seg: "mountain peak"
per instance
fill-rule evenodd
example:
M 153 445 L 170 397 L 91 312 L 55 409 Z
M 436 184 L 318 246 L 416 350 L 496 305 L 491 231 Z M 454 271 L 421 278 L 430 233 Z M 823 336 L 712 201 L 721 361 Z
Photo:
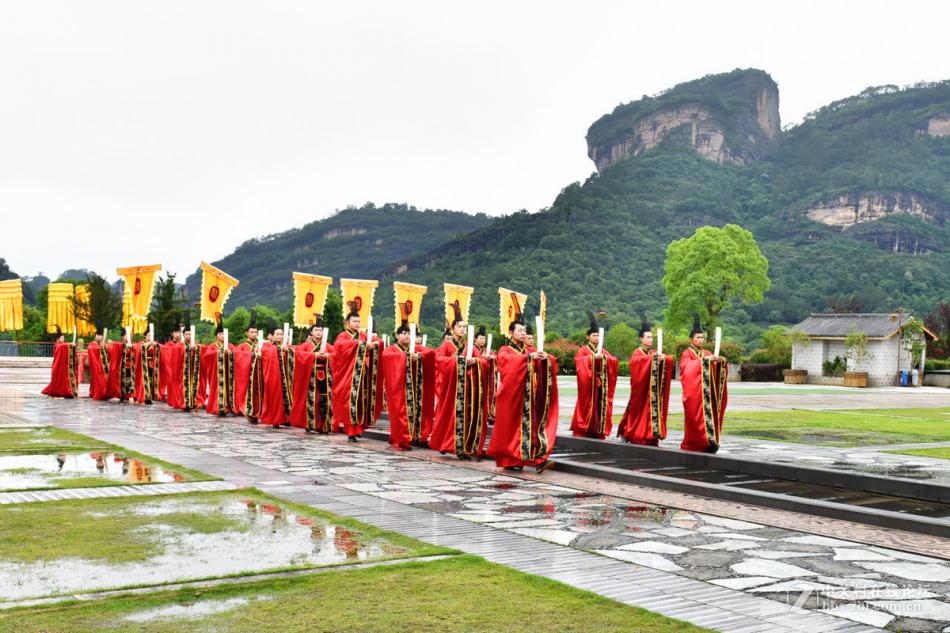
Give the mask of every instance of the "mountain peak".
M 681 139 L 701 156 L 716 163 L 741 165 L 761 159 L 774 145 L 780 130 L 778 86 L 767 72 L 756 69 L 737 69 L 728 73 L 710 75 L 677 85 L 656 95 L 621 105 L 591 125 L 587 133 L 588 153 L 600 173 L 621 159 L 642 154 L 668 139 Z

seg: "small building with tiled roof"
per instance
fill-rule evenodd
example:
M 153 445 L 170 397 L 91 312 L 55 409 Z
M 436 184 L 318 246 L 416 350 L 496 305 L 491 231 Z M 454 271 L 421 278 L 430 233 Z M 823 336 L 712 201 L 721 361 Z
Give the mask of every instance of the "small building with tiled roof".
M 901 370 L 911 370 L 915 367 L 923 368 L 925 351 L 916 359 L 911 358 L 912 341 L 910 335 L 904 332 L 905 326 L 913 317 L 910 313 L 896 312 L 892 313 L 836 314 L 813 314 L 789 330 L 804 334 L 808 338 L 794 343 L 792 353 L 792 369 L 808 370 L 808 382 L 826 382 L 825 369 L 827 365 L 846 363 L 848 371 L 868 372 L 868 386 L 892 386 L 898 384 Z M 852 362 L 846 358 L 845 339 L 851 331 L 862 332 L 867 336 L 869 356 L 864 367 L 854 367 Z M 937 337 L 924 328 L 924 336 Z

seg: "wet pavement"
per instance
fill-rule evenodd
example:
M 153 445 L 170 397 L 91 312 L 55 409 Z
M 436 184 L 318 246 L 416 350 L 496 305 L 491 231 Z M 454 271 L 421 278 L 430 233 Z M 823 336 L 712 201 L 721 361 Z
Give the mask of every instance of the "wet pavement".
M 893 630 L 941 630 L 950 623 L 943 610 L 950 607 L 950 566 L 947 561 L 849 541 L 845 531 L 837 539 L 751 521 L 742 521 L 594 492 L 582 487 L 554 484 L 534 476 L 508 477 L 483 464 L 470 466 L 419 459 L 429 451 L 416 451 L 408 455 L 338 442 L 338 438 L 304 437 L 302 433 L 251 427 L 236 419 L 222 420 L 172 411 L 167 408 L 52 400 L 0 388 L 0 410 L 9 422 L 51 423 L 98 437 L 108 428 L 108 441 L 116 441 L 116 432 L 150 439 L 146 444 L 186 447 L 207 455 L 213 464 L 244 463 L 273 473 L 274 495 L 309 481 L 321 483 L 311 490 L 334 487 L 352 491 L 353 503 L 366 494 L 389 506 L 398 505 L 535 540 L 537 552 L 548 551 L 540 543 L 569 550 L 594 552 L 635 569 L 652 569 L 753 597 L 766 596 L 776 604 L 796 601 L 807 592 L 801 607 L 838 616 L 824 623 L 860 622 Z M 651 608 L 649 599 L 632 603 Z M 566 578 L 563 572 L 551 572 L 550 577 Z M 186 462 L 174 460 L 200 469 L 202 464 Z M 727 629 L 726 620 L 711 625 Z M 782 626 L 798 627 L 790 620 Z
M 94 503 L 77 514 L 76 521 L 87 521 L 91 529 L 95 529 L 97 520 L 108 514 L 155 518 L 137 533 L 158 545 L 159 553 L 141 561 L 111 564 L 105 561 L 74 558 L 50 558 L 32 562 L 0 560 L 0 600 L 15 600 L 138 585 L 156 585 L 188 579 L 223 576 L 283 568 L 322 566 L 350 562 L 361 562 L 405 554 L 406 550 L 381 539 L 367 539 L 358 532 L 314 517 L 297 514 L 278 504 L 252 498 L 236 499 L 229 495 L 221 499 L 178 496 L 155 499 L 129 499 L 126 507 L 101 512 Z M 193 530 L 162 521 L 163 515 L 225 516 L 236 523 L 236 527 L 217 531 Z M 16 511 L 13 507 L 0 512 Z

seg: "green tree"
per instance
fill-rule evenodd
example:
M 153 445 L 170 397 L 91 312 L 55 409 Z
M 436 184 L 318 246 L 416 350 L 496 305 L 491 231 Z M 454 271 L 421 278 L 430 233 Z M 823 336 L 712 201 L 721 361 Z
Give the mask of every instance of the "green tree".
M 162 339 L 169 336 L 171 332 L 178 329 L 180 320 L 180 314 L 184 308 L 184 301 L 176 288 L 174 273 L 169 273 L 165 278 L 159 278 L 156 282 L 150 316 L 151 320 L 154 324 L 157 338 Z
M 331 342 L 335 338 L 337 334 L 343 330 L 342 296 L 339 290 L 335 287 L 331 286 L 328 290 L 323 316 L 324 326 L 328 329 Z
M 604 348 L 616 356 L 621 359 L 627 359 L 639 343 L 639 339 L 637 331 L 624 323 L 619 323 L 611 328 L 605 335 Z
M 765 348 L 768 352 L 771 362 L 783 365 L 790 365 L 792 354 L 792 342 L 787 333 L 787 327 L 780 325 L 773 325 L 766 330 L 762 335 L 762 341 Z
M 672 328 L 687 328 L 691 322 L 693 313 L 699 313 L 706 325 L 718 324 L 720 312 L 735 305 L 760 303 L 771 284 L 768 276 L 769 262 L 762 254 L 751 232 L 737 225 L 728 224 L 721 228 L 707 226 L 697 229 L 691 237 L 674 241 L 668 245 L 662 283 L 668 298 L 665 322 Z
M 89 277 L 83 282 L 89 285 L 88 301 L 77 301 L 75 305 L 75 312 L 81 319 L 87 321 L 97 327 L 105 327 L 111 329 L 117 328 L 120 322 L 122 311 L 122 296 L 114 291 L 103 277 L 95 273 L 91 273 Z M 36 295 L 39 302 L 40 293 Z M 46 305 L 45 297 L 42 305 Z

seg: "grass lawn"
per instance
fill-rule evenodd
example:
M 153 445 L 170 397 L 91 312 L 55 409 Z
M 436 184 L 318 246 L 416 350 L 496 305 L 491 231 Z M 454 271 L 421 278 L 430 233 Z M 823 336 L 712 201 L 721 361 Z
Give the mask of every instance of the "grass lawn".
M 46 427 L 15 428 L 0 428 L 0 454 L 8 453 L 23 454 L 69 452 L 101 450 L 107 450 L 114 447 L 108 443 L 102 442 L 91 437 L 55 427 L 45 426 Z
M 169 527 L 196 533 L 208 534 L 228 530 L 247 530 L 249 525 L 246 515 L 221 512 L 222 507 L 238 503 L 249 508 L 279 507 L 283 513 L 292 512 L 298 516 L 327 521 L 355 532 L 360 540 L 384 539 L 414 556 L 442 554 L 452 550 L 429 545 L 397 533 L 384 531 L 348 518 L 278 499 L 254 489 L 235 491 L 93 499 L 15 504 L 0 507 L 0 561 L 30 562 L 77 558 L 114 564 L 141 561 L 163 553 L 165 543 L 162 534 Z M 171 510 L 139 512 L 142 506 L 155 507 L 163 502 L 173 504 Z
M 486 562 L 475 556 L 454 556 L 447 559 L 327 573 L 289 579 L 278 579 L 211 588 L 170 591 L 83 603 L 0 612 L 0 629 L 23 633 L 52 631 L 93 632 L 108 630 L 154 633 L 231 631 L 261 633 L 286 633 L 290 631 L 377 633 L 420 631 L 447 633 L 489 632 L 528 633 L 633 631 L 647 633 L 707 631 L 694 626 L 545 579 Z
M 934 448 L 927 448 L 885 451 L 892 453 L 937 458 L 950 459 L 950 447 L 936 447 Z
M 154 483 L 161 481 L 205 481 L 219 479 L 203 473 L 145 455 L 80 434 L 54 427 L 0 429 L 0 464 L 7 463 L 6 467 L 0 465 L 0 491 L 64 488 L 75 488 Z M 141 469 L 134 470 L 129 477 L 118 471 L 114 457 L 125 458 L 127 470 L 134 460 L 149 468 L 149 478 L 130 476 L 143 473 Z M 107 455 L 102 459 L 103 473 L 97 472 L 92 454 Z M 55 468 L 57 456 L 62 456 L 66 465 Z M 76 462 L 80 457 L 86 462 L 84 470 L 77 468 Z
M 900 408 L 893 409 L 818 411 L 803 409 L 796 409 L 785 411 L 751 412 L 726 412 L 722 434 L 771 440 L 830 446 L 863 446 L 950 441 L 950 408 Z M 668 422 L 669 428 L 681 430 L 683 426 L 683 414 L 670 414 Z

